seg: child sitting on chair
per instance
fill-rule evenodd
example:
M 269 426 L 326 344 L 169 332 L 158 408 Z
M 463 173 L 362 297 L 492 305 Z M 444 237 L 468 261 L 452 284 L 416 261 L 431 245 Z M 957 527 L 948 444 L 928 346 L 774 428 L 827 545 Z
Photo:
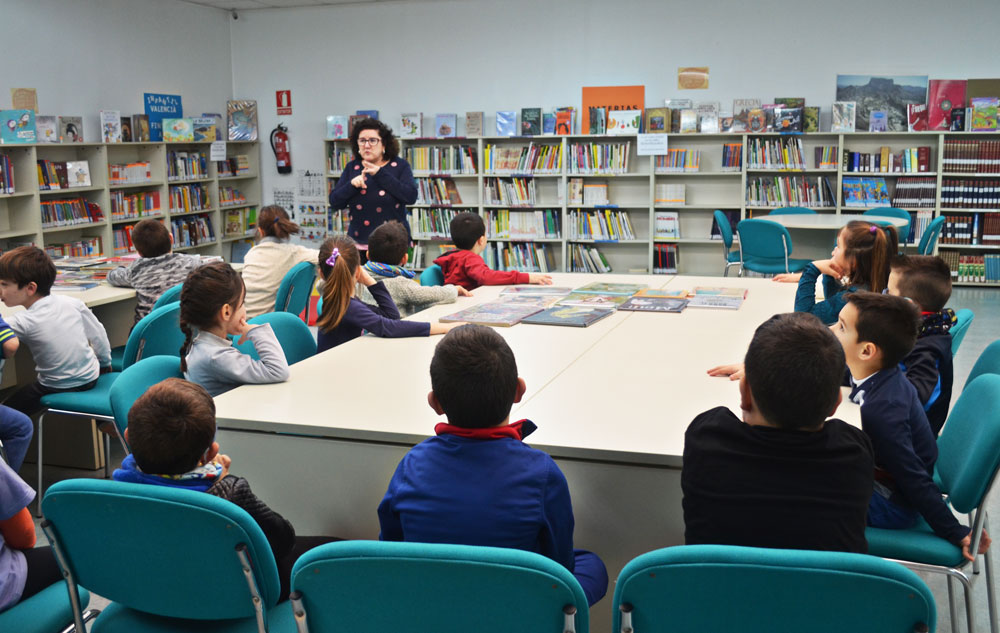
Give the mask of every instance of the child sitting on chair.
M 515 357 L 503 337 L 486 326 L 464 325 L 449 332 L 436 347 L 430 369 L 432 388 L 427 401 L 434 411 L 448 420 L 435 426 L 436 436 L 418 444 L 400 461 L 378 510 L 382 540 L 462 544 L 513 548 L 539 553 L 565 566 L 578 579 L 591 606 L 603 597 L 609 580 L 604 565 L 595 553 L 573 549 L 574 521 L 568 486 L 564 475 L 550 456 L 525 444 L 522 439 L 536 428 L 528 419 L 509 424 L 511 405 L 520 401 L 527 387 L 518 375 Z
M 551 285 L 552 281 L 550 275 L 539 273 L 527 273 L 515 271 L 494 271 L 489 268 L 481 256 L 487 245 L 485 225 L 481 217 L 477 213 L 463 212 L 457 214 L 450 222 L 451 238 L 457 249 L 448 252 L 435 259 L 434 263 L 441 267 L 446 283 L 459 285 L 469 291 L 483 285 L 532 284 Z

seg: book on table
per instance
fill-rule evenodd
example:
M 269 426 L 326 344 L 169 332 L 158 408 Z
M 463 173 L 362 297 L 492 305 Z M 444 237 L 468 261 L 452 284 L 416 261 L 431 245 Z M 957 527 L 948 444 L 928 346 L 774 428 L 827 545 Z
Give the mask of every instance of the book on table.
M 614 309 L 619 305 L 625 302 L 631 295 L 600 293 L 593 293 L 574 291 L 560 300 L 557 305 L 566 306 L 573 306 L 592 307 L 606 309 Z
M 738 297 L 742 299 L 746 298 L 748 290 L 744 288 L 705 286 L 696 286 L 690 293 L 694 296 L 702 295 L 709 296 L 717 296 Z
M 688 296 L 688 291 L 685 289 L 656 289 L 644 288 L 636 293 L 634 296 L 638 297 L 661 298 L 665 298 L 686 299 Z
M 663 297 L 643 296 L 633 296 L 628 298 L 625 302 L 618 306 L 618 310 L 629 311 L 661 312 L 676 313 L 682 312 L 688 303 L 687 299 Z
M 630 296 L 647 287 L 645 284 L 631 284 L 603 282 L 594 282 L 573 290 L 577 293 L 591 293 L 612 294 L 625 295 Z
M 743 304 L 744 298 L 737 296 L 715 295 L 708 295 L 702 294 L 691 297 L 688 301 L 687 307 L 694 308 L 733 309 L 737 309 Z
M 501 296 L 506 295 L 549 295 L 562 296 L 573 292 L 573 288 L 554 286 L 532 285 L 515 285 L 506 287 L 500 292 Z
M 563 306 L 559 305 L 542 311 L 524 318 L 521 322 L 527 324 L 550 325 L 578 327 L 587 327 L 593 323 L 609 316 L 616 311 L 602 308 L 575 306 Z
M 541 311 L 544 307 L 535 302 L 527 303 L 503 301 L 495 301 L 474 306 L 446 316 L 440 317 L 439 321 L 444 323 L 459 322 L 502 327 L 510 327 L 518 323 L 527 316 Z

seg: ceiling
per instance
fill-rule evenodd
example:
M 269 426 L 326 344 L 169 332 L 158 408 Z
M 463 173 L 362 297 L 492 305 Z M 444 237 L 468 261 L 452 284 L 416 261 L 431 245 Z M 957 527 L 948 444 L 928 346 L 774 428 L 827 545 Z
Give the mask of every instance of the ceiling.
M 369 3 L 387 0 L 182 0 L 188 3 L 228 10 L 236 9 L 240 10 L 277 8 L 310 7 L 328 5 L 335 5 Z

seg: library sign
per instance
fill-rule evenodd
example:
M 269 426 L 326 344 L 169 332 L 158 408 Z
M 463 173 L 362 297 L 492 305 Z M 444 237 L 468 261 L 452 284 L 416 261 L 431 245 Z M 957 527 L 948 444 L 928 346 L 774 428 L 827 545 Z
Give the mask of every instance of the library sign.
M 159 142 L 163 141 L 162 128 L 162 120 L 169 118 L 179 118 L 183 116 L 181 96 L 150 93 L 144 93 L 144 99 L 145 113 L 149 119 L 150 142 Z
M 276 97 L 277 115 L 279 116 L 292 115 L 291 90 L 278 90 L 276 93 Z

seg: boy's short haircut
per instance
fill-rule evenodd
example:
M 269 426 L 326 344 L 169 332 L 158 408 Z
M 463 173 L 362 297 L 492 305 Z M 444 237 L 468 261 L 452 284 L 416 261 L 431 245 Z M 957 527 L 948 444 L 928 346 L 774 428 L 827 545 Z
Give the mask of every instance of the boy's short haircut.
M 128 414 L 128 441 L 137 464 L 144 473 L 156 475 L 173 475 L 185 473 L 196 468 L 201 458 L 212 445 L 216 431 L 215 407 L 213 399 L 202 386 L 177 378 L 169 378 L 150 388 L 134 402 Z
M 409 245 L 409 237 L 403 224 L 397 221 L 390 221 L 379 226 L 370 234 L 368 242 L 368 260 L 392 266 L 396 266 L 400 264 L 403 258 L 407 253 Z
M 133 226 L 131 237 L 138 253 L 141 257 L 148 258 L 158 257 L 170 253 L 172 245 L 170 234 L 162 222 L 154 219 L 144 219 Z
M 56 278 L 56 269 L 50 257 L 42 250 L 34 246 L 21 246 L 5 253 L 0 258 L 0 279 L 17 283 L 19 290 L 34 281 L 36 285 L 36 294 L 42 296 L 48 296 Z
M 871 342 L 881 350 L 883 361 L 881 369 L 889 368 L 898 364 L 912 349 L 916 341 L 921 323 L 920 311 L 915 303 L 904 297 L 862 291 L 847 294 L 846 300 L 857 308 L 858 314 L 856 328 L 859 342 Z
M 452 240 L 457 248 L 463 250 L 471 250 L 480 237 L 484 236 L 486 231 L 484 222 L 478 214 L 469 212 L 463 212 L 456 215 L 450 223 L 450 231 Z
M 899 255 L 891 262 L 891 269 L 899 275 L 898 287 L 901 295 L 912 300 L 924 311 L 935 312 L 942 311 L 950 298 L 952 290 L 951 270 L 948 264 L 939 256 L 915 255 Z
M 477 325 L 464 325 L 450 331 L 436 346 L 430 368 L 433 392 L 452 425 L 467 428 L 485 428 L 498 425 L 508 417 L 517 391 L 518 377 L 516 362 L 512 351 L 502 336 L 489 327 Z
M 814 314 L 798 312 L 774 315 L 757 328 L 744 359 L 746 379 L 756 405 L 766 420 L 784 429 L 816 429 L 834 410 L 845 370 L 845 355 L 842 346 L 833 333 Z

